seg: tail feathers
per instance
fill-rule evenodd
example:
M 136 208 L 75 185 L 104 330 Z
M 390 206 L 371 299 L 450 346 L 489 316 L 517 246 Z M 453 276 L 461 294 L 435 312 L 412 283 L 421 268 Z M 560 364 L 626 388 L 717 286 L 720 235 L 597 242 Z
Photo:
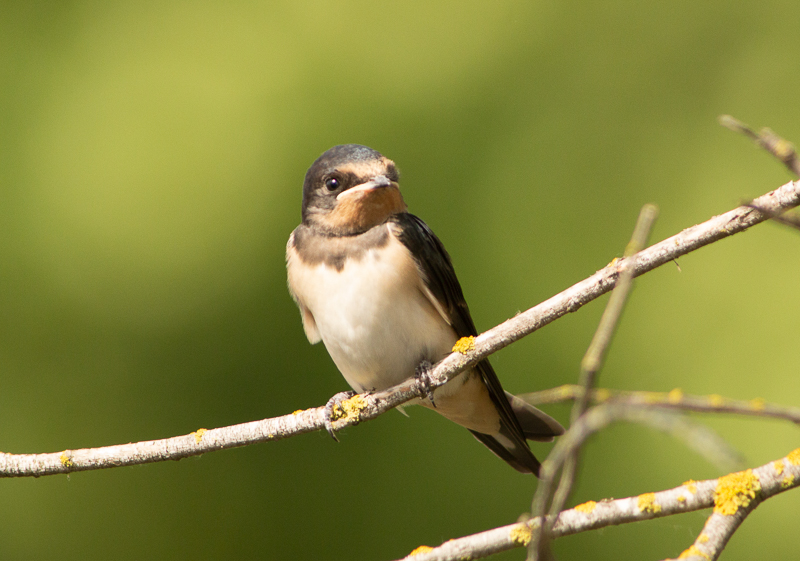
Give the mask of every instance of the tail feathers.
M 505 434 L 507 427 L 501 427 L 501 431 L 495 435 L 488 435 L 470 430 L 474 437 L 487 447 L 497 456 L 519 472 L 524 473 L 532 473 L 539 477 L 540 463 L 529 449 L 526 443 Z
M 555 436 L 559 436 L 565 432 L 564 427 L 557 421 L 548 415 L 521 399 L 507 392 L 505 392 L 507 398 L 515 415 L 519 422 L 526 439 L 542 442 L 549 442 L 553 440 Z
M 540 463 L 533 454 L 525 441 L 520 439 L 518 431 L 502 423 L 499 432 L 492 435 L 488 435 L 471 430 L 470 432 L 496 455 L 518 471 L 525 473 L 532 473 L 539 477 Z M 552 441 L 554 437 L 563 434 L 565 429 L 559 422 L 521 399 L 505 391 L 506 396 L 526 439 L 542 442 Z

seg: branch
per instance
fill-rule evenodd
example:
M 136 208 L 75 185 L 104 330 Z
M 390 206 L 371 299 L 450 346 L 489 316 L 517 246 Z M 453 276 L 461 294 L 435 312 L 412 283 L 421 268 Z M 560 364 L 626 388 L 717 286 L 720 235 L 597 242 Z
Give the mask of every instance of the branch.
M 787 212 L 783 214 L 767 212 L 763 209 L 758 207 L 752 203 L 745 203 L 744 205 L 759 211 L 767 215 L 772 220 L 781 224 L 800 230 L 800 217 L 795 213 L 791 213 Z
M 590 501 L 560 513 L 552 529 L 552 537 L 556 538 L 601 528 L 714 507 L 714 512 L 695 543 L 703 561 L 717 557 L 704 557 L 717 541 L 716 535 L 727 531 L 723 525 L 741 524 L 734 519 L 745 516 L 760 502 L 789 489 L 800 486 L 800 447 L 783 458 L 760 467 L 716 479 L 696 482 L 689 481 L 674 489 L 615 500 Z M 422 546 L 403 559 L 406 561 L 448 561 L 483 558 L 493 554 L 529 545 L 533 529 L 540 525 L 542 518 L 535 518 L 527 521 L 505 526 L 469 536 L 450 540 L 435 548 Z M 759 487 L 756 491 L 754 479 Z
M 430 389 L 435 389 L 488 356 L 610 291 L 615 285 L 621 270 L 630 265 L 636 277 L 694 250 L 747 229 L 768 219 L 767 213 L 778 213 L 800 205 L 800 183 L 791 182 L 752 201 L 765 213 L 748 207 L 740 207 L 685 230 L 630 257 L 618 260 L 579 283 L 473 339 L 458 342 L 459 352 L 454 352 L 438 363 L 430 372 Z M 209 430 L 201 429 L 191 434 L 165 439 L 91 449 L 71 450 L 47 454 L 0 454 L 0 477 L 38 476 L 174 460 L 222 449 L 275 440 L 323 429 L 324 407 L 320 407 L 280 417 Z M 334 428 L 338 429 L 371 419 L 394 407 L 420 395 L 421 389 L 415 380 L 411 379 L 386 391 L 357 395 L 343 403 L 344 416 L 334 422 Z
M 785 458 L 774 462 L 756 470 L 748 470 L 727 475 L 717 480 L 713 513 L 707 520 L 702 531 L 698 536 L 693 545 L 680 555 L 680 559 L 693 559 L 705 561 L 716 561 L 730 538 L 751 512 L 763 501 L 787 489 L 795 487 L 800 483 L 795 469 L 800 463 L 800 448 L 792 452 Z
M 794 145 L 781 137 L 768 128 L 762 128 L 757 134 L 751 127 L 729 115 L 722 115 L 717 119 L 721 125 L 729 129 L 742 134 L 752 139 L 759 146 L 781 161 L 793 174 L 800 176 L 800 162 Z
M 800 424 L 800 408 L 769 403 L 760 398 L 748 400 L 737 400 L 714 394 L 706 396 L 689 395 L 677 388 L 667 392 L 633 391 L 612 390 L 603 388 L 590 391 L 590 400 L 594 403 L 603 403 L 613 399 L 614 403 L 624 403 L 632 405 L 656 405 L 663 408 L 670 408 L 688 411 L 711 413 L 725 413 L 782 419 Z M 516 396 L 534 405 L 550 404 L 577 399 L 584 392 L 580 386 L 569 384 L 546 390 Z

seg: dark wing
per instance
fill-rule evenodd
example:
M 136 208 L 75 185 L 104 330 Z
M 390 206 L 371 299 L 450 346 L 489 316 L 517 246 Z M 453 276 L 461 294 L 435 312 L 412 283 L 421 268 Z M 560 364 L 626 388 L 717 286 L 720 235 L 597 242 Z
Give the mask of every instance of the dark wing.
M 451 260 L 441 241 L 421 219 L 409 213 L 401 213 L 391 217 L 390 221 L 400 226 L 398 238 L 409 250 L 422 274 L 428 288 L 444 309 L 456 333 L 459 338 L 478 334 L 452 265 Z M 530 469 L 537 468 L 534 473 L 538 472 L 538 463 L 528 448 L 523 431 L 496 374 L 487 359 L 476 364 L 476 369 L 480 374 L 501 417 L 501 428 L 507 438 L 511 438 L 516 446 L 524 448 L 530 457 Z M 486 440 L 492 437 L 471 431 L 477 438 L 505 460 L 509 462 L 507 447 L 498 443 L 491 444 Z

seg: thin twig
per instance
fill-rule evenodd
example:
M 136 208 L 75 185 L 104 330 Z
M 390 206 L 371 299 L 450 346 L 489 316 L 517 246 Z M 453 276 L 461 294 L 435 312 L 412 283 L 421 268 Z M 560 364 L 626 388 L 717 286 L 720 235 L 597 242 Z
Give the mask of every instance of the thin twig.
M 737 400 L 714 394 L 706 396 L 690 395 L 677 388 L 669 392 L 627 391 L 599 388 L 591 391 L 590 398 L 593 403 L 603 403 L 612 399 L 618 403 L 627 403 L 633 405 L 655 405 L 666 408 L 707 413 L 725 413 L 781 419 L 800 424 L 800 408 L 769 403 L 760 398 L 748 400 Z M 518 397 L 534 405 L 551 404 L 574 400 L 584 392 L 579 385 L 564 385 L 555 388 L 518 395 Z
M 800 217 L 795 213 L 787 212 L 783 214 L 775 213 L 767 211 L 751 203 L 746 203 L 743 205 L 754 209 L 767 215 L 771 220 L 790 227 L 800 230 Z
M 588 407 L 590 390 L 594 387 L 596 378 L 604 362 L 607 351 L 632 288 L 633 280 L 633 268 L 625 267 L 622 271 L 601 318 L 596 332 L 581 363 L 579 386 L 583 388 L 580 399 L 575 400 L 571 415 L 571 423 L 575 423 L 584 413 Z M 564 463 L 559 484 L 553 496 L 549 511 L 551 517 L 561 511 L 566 503 L 573 487 L 577 471 L 580 449 L 576 448 Z M 630 257 L 642 250 L 645 246 L 654 222 L 659 212 L 655 205 L 647 204 L 641 210 L 632 236 L 624 252 L 624 257 Z M 535 561 L 552 557 L 549 551 L 549 535 L 555 518 L 548 518 L 543 527 L 535 529 L 528 555 L 529 559 Z M 538 485 L 532 508 L 532 516 L 536 517 L 545 514 L 545 510 L 537 511 L 535 505 L 545 509 L 552 497 L 539 495 L 552 489 L 551 481 Z
M 729 115 L 721 115 L 718 120 L 721 125 L 729 129 L 742 134 L 754 140 L 758 146 L 762 148 L 777 158 L 795 175 L 800 176 L 800 162 L 794 145 L 781 137 L 768 128 L 763 128 L 757 133 L 746 124 Z
M 588 406 L 588 390 L 594 387 L 596 376 L 604 362 L 606 353 L 632 287 L 634 269 L 629 265 L 622 270 L 617 283 L 601 318 L 596 332 L 582 361 L 579 384 L 583 388 L 585 397 L 576 401 L 571 414 L 571 421 L 575 422 L 586 410 Z M 658 209 L 655 205 L 647 204 L 641 210 L 632 237 L 624 252 L 624 257 L 629 258 L 644 249 L 654 222 L 658 214 Z
M 612 401 L 593 407 L 576 422 L 571 429 L 560 438 L 543 464 L 542 471 L 556 471 L 576 449 L 580 448 L 589 437 L 613 423 L 623 421 L 643 424 L 666 433 L 680 440 L 711 463 L 723 469 L 735 469 L 743 466 L 743 458 L 730 445 L 708 426 L 696 422 L 682 414 L 652 405 L 634 405 Z
M 623 267 L 631 266 L 636 277 L 692 251 L 745 230 L 768 219 L 764 214 L 746 207 L 739 207 L 679 233 L 642 251 L 633 257 L 622 259 L 536 306 L 510 319 L 470 341 L 469 350 L 464 346 L 438 363 L 430 372 L 430 390 L 440 387 L 460 372 L 475 365 L 484 358 L 599 297 L 613 288 Z M 200 455 L 210 451 L 281 439 L 308 432 L 324 429 L 324 406 L 280 417 L 203 431 L 167 439 L 90 449 L 72 450 L 47 454 L 0 454 L 0 477 L 39 476 L 148 463 Z M 371 419 L 396 406 L 420 395 L 418 384 L 412 379 L 388 390 L 367 395 L 359 395 L 345 402 L 346 415 L 334 422 L 334 428 L 338 429 Z M 800 183 L 791 182 L 754 200 L 754 204 L 771 212 L 779 212 L 800 205 Z

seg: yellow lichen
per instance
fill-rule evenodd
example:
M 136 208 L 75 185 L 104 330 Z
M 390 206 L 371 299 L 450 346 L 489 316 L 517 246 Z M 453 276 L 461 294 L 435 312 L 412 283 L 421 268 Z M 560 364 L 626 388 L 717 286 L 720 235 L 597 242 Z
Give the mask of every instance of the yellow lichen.
M 420 554 L 429 552 L 433 550 L 433 548 L 429 546 L 423 545 L 421 545 L 413 550 L 409 555 L 410 556 L 415 556 Z
M 712 394 L 708 396 L 708 401 L 711 406 L 717 408 L 722 407 L 725 403 L 725 398 L 717 394 Z
M 697 490 L 696 485 L 696 481 L 692 480 L 689 480 L 683 483 L 683 484 L 691 494 L 696 494 Z
M 63 451 L 65 452 L 62 452 L 59 458 L 60 463 L 65 467 L 69 468 L 73 466 L 74 464 L 67 452 L 68 451 Z
M 354 420 L 358 420 L 361 412 L 366 408 L 367 402 L 358 394 L 333 406 L 332 411 L 331 420 L 338 420 L 346 418 L 350 418 Z
M 204 435 L 207 431 L 207 429 L 203 428 L 201 428 L 196 431 L 191 433 L 194 437 L 197 444 L 201 442 Z
M 657 513 L 661 511 L 661 506 L 655 502 L 655 493 L 647 493 L 639 496 L 637 501 L 639 510 L 643 512 Z
M 782 460 L 778 460 L 774 462 L 773 461 L 773 466 L 777 474 L 780 475 L 783 473 L 784 467 L 784 463 Z
M 794 484 L 795 477 L 791 474 L 788 474 L 782 479 L 781 484 L 782 488 L 786 489 L 792 487 Z
M 750 401 L 750 407 L 755 411 L 763 411 L 765 407 L 765 400 L 762 398 L 755 398 Z
M 605 267 L 611 267 L 615 265 L 619 260 L 620 262 L 620 258 L 616 257 Z
M 574 507 L 577 511 L 588 514 L 592 512 L 595 508 L 597 503 L 594 501 L 589 501 L 578 505 Z
M 800 465 L 800 448 L 798 448 L 788 454 L 786 458 L 789 463 L 793 465 Z
M 708 535 L 704 533 L 702 533 L 698 536 L 697 541 L 699 543 L 707 543 L 710 539 Z
M 473 336 L 469 336 L 467 337 L 463 337 L 456 342 L 452 349 L 452 352 L 457 352 L 461 354 L 465 354 L 470 351 L 474 350 L 475 345 Z
M 714 512 L 723 515 L 734 515 L 740 507 L 747 507 L 761 489 L 760 483 L 757 476 L 753 472 L 751 468 L 745 471 L 733 473 L 719 478 L 715 493 L 715 505 Z
M 643 392 L 644 401 L 648 404 L 653 404 L 661 402 L 663 398 L 663 394 L 661 394 L 654 392 Z
M 677 497 L 677 501 L 680 503 L 682 503 L 686 502 L 687 498 L 682 495 L 681 495 Z
M 519 545 L 524 546 L 528 546 L 531 540 L 532 532 L 530 528 L 525 524 L 518 524 L 513 527 L 510 532 L 510 537 L 513 542 Z
M 773 148 L 774 152 L 779 159 L 785 160 L 791 156 L 794 151 L 795 153 L 795 148 L 793 144 L 782 138 L 780 138 L 774 143 Z
M 306 410 L 300 409 L 299 409 L 292 412 L 292 415 L 297 415 L 305 411 Z
M 683 391 L 679 388 L 675 388 L 668 393 L 668 399 L 669 403 L 676 404 L 681 402 L 684 396 Z
M 684 559 L 692 557 L 701 557 L 707 559 L 711 559 L 708 555 L 699 550 L 696 546 L 692 545 L 692 546 L 684 551 L 679 555 L 678 559 Z
M 595 398 L 598 403 L 601 403 L 607 401 L 611 398 L 611 393 L 609 390 L 602 388 L 595 390 Z

